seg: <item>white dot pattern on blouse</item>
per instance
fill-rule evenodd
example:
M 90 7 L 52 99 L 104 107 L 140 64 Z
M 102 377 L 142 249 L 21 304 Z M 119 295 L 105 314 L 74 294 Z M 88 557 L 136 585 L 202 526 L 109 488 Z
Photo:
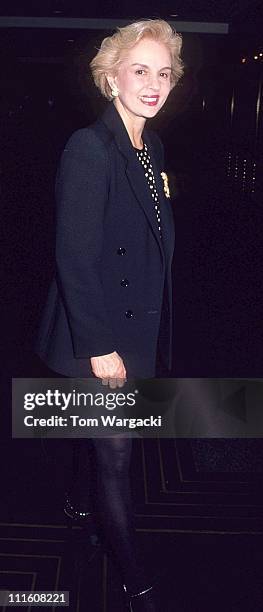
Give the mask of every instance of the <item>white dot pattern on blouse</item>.
M 147 145 L 144 143 L 142 150 L 136 149 L 136 155 L 143 167 L 145 176 L 150 189 L 156 215 L 158 227 L 161 237 L 161 217 L 159 200 L 154 177 L 153 169 L 150 156 L 148 150 Z

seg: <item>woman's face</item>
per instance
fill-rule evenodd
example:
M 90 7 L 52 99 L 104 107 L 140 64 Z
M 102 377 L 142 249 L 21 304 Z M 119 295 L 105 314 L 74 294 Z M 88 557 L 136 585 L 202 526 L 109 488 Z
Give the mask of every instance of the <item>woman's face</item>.
M 130 50 L 123 60 L 116 75 L 113 80 L 117 87 L 119 92 L 118 99 L 129 114 L 147 119 L 155 116 L 162 107 L 166 100 L 171 89 L 171 56 L 168 48 L 164 44 L 151 39 L 145 38 L 138 43 Z

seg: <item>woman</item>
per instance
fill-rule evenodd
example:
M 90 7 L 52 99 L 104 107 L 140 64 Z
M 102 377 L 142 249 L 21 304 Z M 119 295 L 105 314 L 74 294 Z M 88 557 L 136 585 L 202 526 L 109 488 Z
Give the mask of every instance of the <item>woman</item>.
M 146 20 L 121 28 L 113 35 L 104 39 L 98 52 L 91 63 L 93 78 L 100 91 L 110 102 L 102 117 L 91 126 L 77 131 L 70 138 L 63 152 L 56 181 L 57 219 L 56 246 L 56 275 L 51 286 L 38 340 L 38 354 L 52 370 L 70 377 L 98 377 L 111 387 L 122 386 L 128 377 L 159 377 L 171 368 L 171 339 L 172 303 L 171 270 L 174 242 L 174 233 L 167 178 L 164 171 L 163 148 L 158 136 L 144 128 L 146 120 L 153 118 L 163 106 L 171 90 L 182 74 L 183 68 L 180 57 L 181 37 L 163 20 Z M 156 610 L 153 589 L 147 585 L 134 530 L 131 495 L 128 475 L 132 438 L 116 437 L 94 440 L 98 472 L 97 493 L 104 531 L 119 564 L 130 610 Z

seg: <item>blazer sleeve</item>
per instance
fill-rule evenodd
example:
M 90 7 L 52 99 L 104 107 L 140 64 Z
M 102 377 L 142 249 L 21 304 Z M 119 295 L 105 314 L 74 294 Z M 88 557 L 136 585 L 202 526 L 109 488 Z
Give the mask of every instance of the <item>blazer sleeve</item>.
M 116 345 L 105 306 L 105 302 L 99 267 L 103 240 L 103 223 L 108 191 L 109 177 L 107 152 L 104 145 L 92 129 L 84 128 L 74 132 L 68 141 L 62 154 L 57 174 L 55 191 L 57 208 L 56 221 L 56 272 L 59 289 L 64 303 L 72 338 L 74 353 L 76 358 L 83 358 L 108 354 L 116 350 Z

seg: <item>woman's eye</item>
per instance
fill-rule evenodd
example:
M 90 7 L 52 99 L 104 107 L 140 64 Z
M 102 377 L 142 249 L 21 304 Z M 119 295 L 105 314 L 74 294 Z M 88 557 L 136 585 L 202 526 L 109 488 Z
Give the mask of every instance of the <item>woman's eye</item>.
M 141 74 L 145 73 L 145 70 L 141 69 L 137 69 L 139 70 L 136 70 L 136 74 L 143 75 Z
M 166 80 L 168 77 L 168 73 L 160 73 L 160 76 L 164 77 Z

